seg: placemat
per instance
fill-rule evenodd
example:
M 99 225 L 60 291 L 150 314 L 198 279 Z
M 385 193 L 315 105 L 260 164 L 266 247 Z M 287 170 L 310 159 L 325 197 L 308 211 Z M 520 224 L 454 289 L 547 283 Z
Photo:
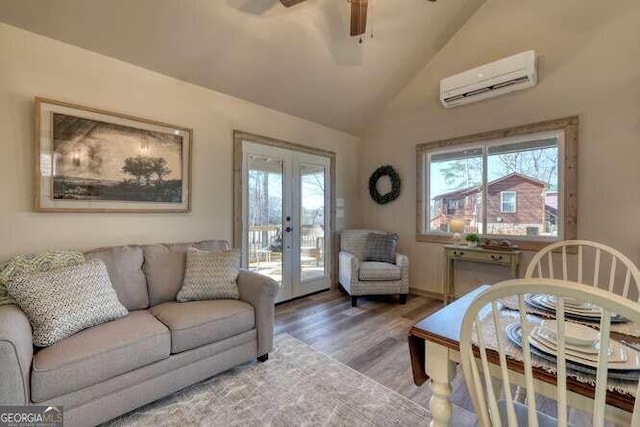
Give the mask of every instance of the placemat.
M 520 323 L 520 317 L 519 312 L 512 310 L 500 310 L 500 331 L 505 351 L 505 355 L 509 358 L 524 362 L 522 348 L 515 344 L 509 339 L 504 331 L 509 324 Z M 491 310 L 480 318 L 481 322 L 481 330 L 485 348 L 497 350 L 498 347 L 497 342 L 496 331 Z M 615 379 L 609 379 L 607 386 L 609 390 L 630 395 L 635 397 L 638 385 L 638 381 L 627 381 Z M 549 373 L 556 374 L 557 364 L 545 360 L 532 354 L 532 366 L 543 369 Z M 582 383 L 585 383 L 595 387 L 596 381 L 596 376 L 567 369 L 567 375 Z M 537 315 L 528 314 L 527 319 L 530 325 L 538 325 L 545 319 Z M 472 338 L 474 343 L 478 343 L 475 329 Z

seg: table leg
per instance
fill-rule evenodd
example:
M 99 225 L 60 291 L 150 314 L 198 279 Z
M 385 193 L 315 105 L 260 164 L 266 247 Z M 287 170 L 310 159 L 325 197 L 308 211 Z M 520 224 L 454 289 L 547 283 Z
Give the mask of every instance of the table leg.
M 452 408 L 450 399 L 451 393 L 451 381 L 455 372 L 455 363 L 449 359 L 449 349 L 433 342 L 425 341 L 425 364 L 426 372 L 430 378 L 430 388 L 432 392 L 432 396 L 429 403 L 429 408 L 433 418 L 430 425 L 432 427 L 445 427 L 450 425 L 452 413 Z

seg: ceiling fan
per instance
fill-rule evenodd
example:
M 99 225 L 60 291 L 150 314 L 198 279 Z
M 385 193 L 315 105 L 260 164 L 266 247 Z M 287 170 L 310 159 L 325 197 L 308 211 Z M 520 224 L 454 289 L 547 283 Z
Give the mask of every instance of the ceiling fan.
M 364 34 L 366 30 L 368 0 L 347 0 L 350 5 L 351 10 L 350 29 L 350 36 L 358 36 Z M 306 0 L 279 0 L 287 9 Z M 428 1 L 434 2 L 437 0 L 429 0 Z

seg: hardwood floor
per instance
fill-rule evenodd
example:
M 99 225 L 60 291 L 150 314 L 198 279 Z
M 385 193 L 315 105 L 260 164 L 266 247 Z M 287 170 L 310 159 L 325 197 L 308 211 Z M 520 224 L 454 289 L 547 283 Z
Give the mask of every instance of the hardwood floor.
M 275 333 L 287 333 L 317 350 L 330 356 L 421 405 L 426 408 L 431 394 L 427 383 L 419 387 L 414 385 L 411 371 L 407 338 L 408 330 L 412 324 L 443 306 L 442 301 L 420 296 L 410 295 L 405 305 L 400 304 L 397 296 L 359 297 L 357 307 L 351 308 L 351 299 L 345 294 L 337 290 L 324 292 L 282 304 L 276 306 Z M 461 370 L 452 383 L 452 396 L 453 410 L 452 425 L 473 425 L 476 420 Z M 589 415 L 572 409 L 568 420 L 574 425 L 589 425 Z M 538 408 L 549 415 L 556 416 L 556 403 L 548 399 L 537 398 Z
M 357 307 L 352 308 L 348 296 L 339 291 L 328 291 L 276 306 L 276 333 L 287 333 L 311 346 L 424 406 L 428 403 L 428 386 L 416 387 L 412 380 L 407 340 L 407 333 L 412 324 L 441 307 L 442 301 L 411 295 L 405 305 L 399 304 L 397 296 L 359 297 Z

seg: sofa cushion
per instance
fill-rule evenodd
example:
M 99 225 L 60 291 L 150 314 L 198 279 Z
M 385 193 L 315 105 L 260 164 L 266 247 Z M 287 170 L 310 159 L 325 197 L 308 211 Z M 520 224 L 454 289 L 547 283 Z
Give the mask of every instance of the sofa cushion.
M 236 282 L 239 273 L 241 258 L 241 251 L 237 249 L 213 252 L 205 251 L 190 247 L 187 252 L 185 276 L 183 285 L 175 298 L 181 302 L 199 300 L 228 299 L 240 299 L 238 286 Z
M 125 316 L 129 311 L 120 303 L 112 286 L 104 263 L 99 260 L 91 260 L 83 264 L 71 266 L 50 271 L 21 276 L 8 282 L 7 291 L 25 313 L 33 328 L 33 345 L 41 347 L 46 347 L 61 341 L 82 330 Z
M 81 264 L 85 262 L 85 258 L 81 252 L 70 250 L 54 250 L 33 254 L 19 255 L 0 264 L 0 305 L 11 304 L 15 304 L 15 302 L 8 294 L 6 287 L 6 283 L 12 279 L 22 275 L 48 271 L 69 266 Z
M 152 307 L 151 312 L 171 330 L 171 353 L 177 353 L 222 340 L 250 330 L 255 327 L 255 317 L 253 305 L 237 300 L 210 300 L 206 301 L 178 302 L 168 302 Z
M 38 403 L 106 380 L 168 357 L 170 353 L 170 334 L 167 328 L 146 310 L 130 312 L 128 316 L 80 332 L 54 345 L 39 351 L 34 355 L 31 379 L 31 400 Z
M 194 243 L 162 244 L 147 245 L 143 247 L 144 253 L 144 262 L 143 271 L 147 278 L 148 289 L 150 304 L 152 306 L 165 302 L 176 300 L 176 296 L 183 284 L 186 262 L 186 255 L 188 248 L 193 247 L 202 250 L 211 251 L 228 250 L 229 246 L 228 242 L 221 240 L 208 240 Z
M 149 302 L 146 279 L 142 269 L 144 259 L 142 247 L 135 245 L 121 246 L 101 248 L 90 251 L 84 254 L 87 260 L 94 259 L 98 259 L 104 262 L 107 268 L 112 284 L 121 303 L 129 310 L 138 310 L 148 308 Z
M 393 264 L 382 262 L 369 261 L 360 263 L 359 272 L 359 280 L 364 281 L 393 281 L 401 279 L 401 268 Z

